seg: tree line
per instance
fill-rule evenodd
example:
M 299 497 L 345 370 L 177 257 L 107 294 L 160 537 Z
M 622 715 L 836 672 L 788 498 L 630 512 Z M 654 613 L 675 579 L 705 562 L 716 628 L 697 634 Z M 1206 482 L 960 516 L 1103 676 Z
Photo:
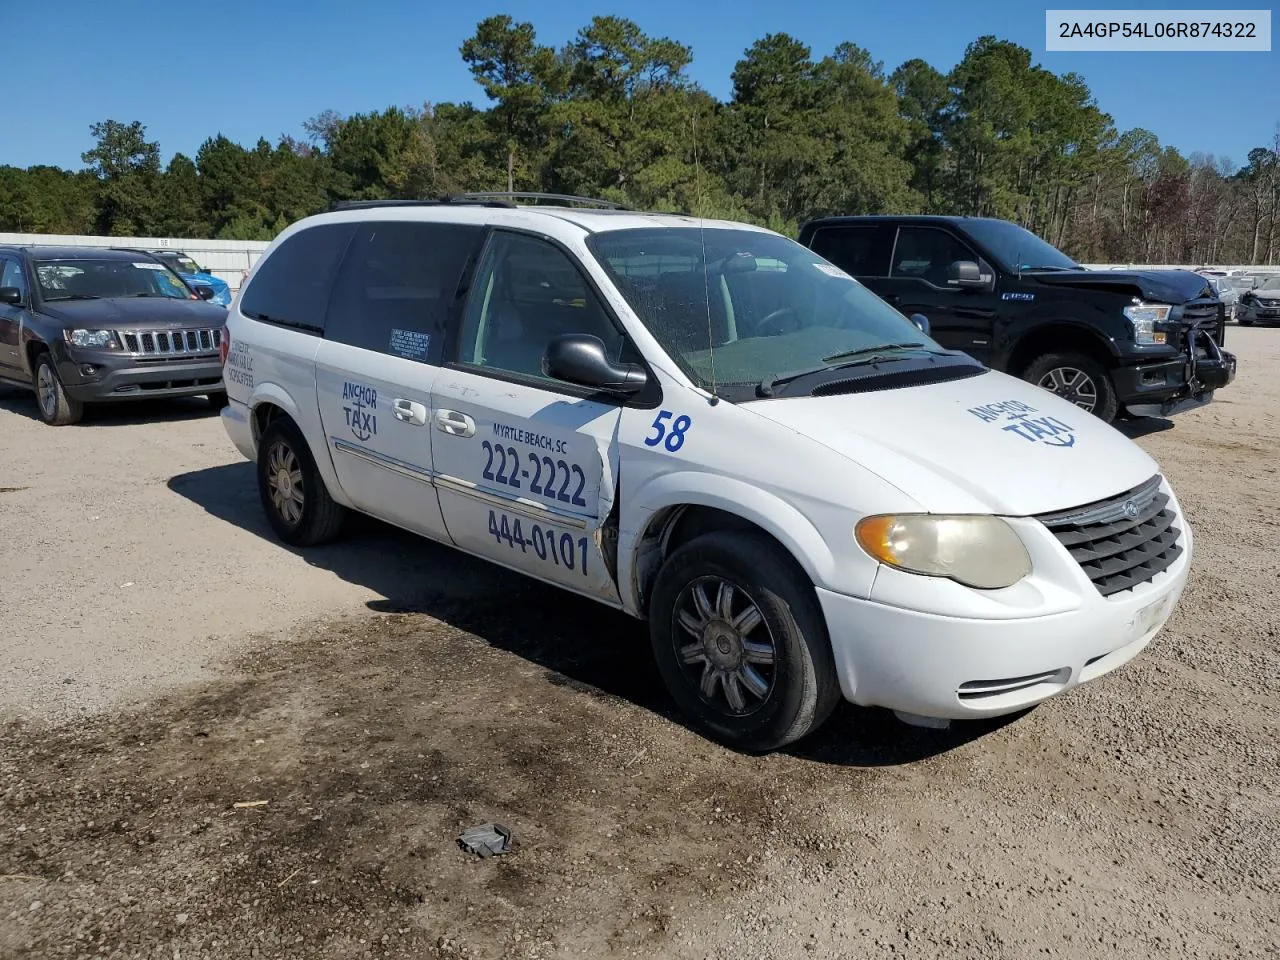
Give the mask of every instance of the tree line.
M 242 146 L 219 134 L 204 141 L 194 158 L 178 153 L 165 165 L 141 122 L 102 121 L 90 128 L 96 145 L 82 155 L 85 169 L 0 167 L 0 231 L 269 239 L 291 222 L 347 199 L 421 198 L 472 190 L 526 190 L 586 195 L 644 208 L 751 221 L 794 235 L 800 221 L 818 215 L 886 212 L 985 215 L 1015 220 L 1084 262 L 1280 263 L 1280 131 L 1238 167 L 1209 153 L 1182 154 L 1145 129 L 1118 130 L 1077 73 L 1057 75 L 1032 63 L 1030 50 L 990 35 L 978 38 L 948 74 L 916 58 L 889 72 L 867 50 L 847 41 L 819 59 L 808 46 L 783 33 L 766 35 L 747 49 L 732 71 L 732 96 L 722 103 L 689 79 L 692 48 L 668 38 L 652 38 L 625 17 L 597 17 L 560 48 L 539 43 L 533 26 L 503 15 L 486 18 L 460 50 L 488 103 L 435 103 L 343 116 L 327 111 L 304 122 L 305 135 Z

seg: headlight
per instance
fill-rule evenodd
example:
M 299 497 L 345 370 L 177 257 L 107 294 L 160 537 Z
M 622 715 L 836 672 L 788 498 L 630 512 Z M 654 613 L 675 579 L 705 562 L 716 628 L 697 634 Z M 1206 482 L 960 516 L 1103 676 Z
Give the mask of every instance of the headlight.
M 916 574 L 949 578 L 974 588 L 993 589 L 1011 586 L 1032 572 L 1031 560 L 1025 546 L 1013 528 L 997 517 L 980 515 L 951 516 L 924 514 L 869 516 L 858 522 L 854 532 L 859 545 L 872 557 L 888 565 Z
M 1167 341 L 1165 331 L 1155 331 L 1155 325 L 1167 320 L 1172 309 L 1170 305 L 1137 303 L 1124 308 L 1123 313 L 1130 322 L 1134 330 L 1135 340 L 1138 344 L 1163 344 Z
M 65 340 L 72 346 L 84 348 L 98 348 L 113 349 L 117 345 L 112 331 L 105 330 L 73 329 L 64 331 Z

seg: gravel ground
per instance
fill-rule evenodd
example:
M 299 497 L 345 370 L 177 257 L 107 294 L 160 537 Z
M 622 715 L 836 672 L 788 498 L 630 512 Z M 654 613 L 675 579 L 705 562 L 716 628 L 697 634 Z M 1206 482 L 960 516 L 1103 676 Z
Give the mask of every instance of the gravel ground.
M 0 904 L 0 957 L 326 958 L 707 957 L 1276 957 L 1280 936 L 1280 577 L 1279 330 L 1230 328 L 1240 379 L 1208 408 L 1130 429 L 1170 475 L 1198 534 L 1193 579 L 1169 626 L 1133 664 L 1017 718 L 930 731 L 903 727 L 883 712 L 843 707 L 819 736 L 769 758 L 738 756 L 689 733 L 671 713 L 637 624 L 588 603 L 368 521 L 341 544 L 297 554 L 273 542 L 259 511 L 251 473 L 200 402 L 100 411 L 81 428 L 43 428 L 25 394 L 0 396 Z M 454 843 L 462 827 L 494 819 L 515 831 L 512 855 L 477 861 Z

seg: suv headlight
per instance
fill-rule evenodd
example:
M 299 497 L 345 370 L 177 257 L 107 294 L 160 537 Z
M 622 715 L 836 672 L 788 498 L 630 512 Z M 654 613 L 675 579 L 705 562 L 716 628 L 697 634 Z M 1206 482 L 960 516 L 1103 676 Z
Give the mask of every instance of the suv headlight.
M 64 330 L 65 340 L 71 345 L 76 347 L 85 348 L 114 349 L 116 345 L 114 334 L 109 330 L 78 329 Z
M 998 517 L 981 515 L 958 515 L 909 514 L 868 516 L 857 523 L 854 532 L 859 545 L 876 560 L 905 571 L 926 576 L 945 577 L 978 589 L 994 589 L 1011 586 L 1031 573 L 1032 565 L 1027 549 L 1013 528 Z
M 1138 302 L 1124 308 L 1123 313 L 1132 325 L 1137 343 L 1148 345 L 1166 343 L 1166 332 L 1155 330 L 1155 324 L 1167 321 L 1173 307 L 1167 305 Z

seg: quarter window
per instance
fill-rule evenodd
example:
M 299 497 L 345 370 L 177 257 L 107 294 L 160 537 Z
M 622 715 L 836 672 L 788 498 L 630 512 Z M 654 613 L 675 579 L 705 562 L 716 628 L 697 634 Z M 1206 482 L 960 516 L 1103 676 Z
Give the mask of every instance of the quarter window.
M 439 363 L 445 328 L 454 302 L 460 277 L 470 255 L 483 234 L 483 227 L 465 225 L 413 222 L 378 222 L 362 224 L 353 238 L 335 284 L 326 324 L 326 338 L 361 348 L 430 363 Z
M 576 266 L 559 248 L 544 240 L 520 234 L 496 232 L 472 283 L 459 342 L 458 361 L 464 364 L 546 380 L 541 365 L 547 346 L 560 335 L 584 334 L 598 337 L 604 343 L 607 355 L 618 360 L 625 340 Z
M 285 239 L 257 268 L 242 296 L 240 310 L 245 315 L 262 321 L 323 333 L 330 289 L 335 271 L 356 226 L 351 223 L 335 223 L 306 228 Z

